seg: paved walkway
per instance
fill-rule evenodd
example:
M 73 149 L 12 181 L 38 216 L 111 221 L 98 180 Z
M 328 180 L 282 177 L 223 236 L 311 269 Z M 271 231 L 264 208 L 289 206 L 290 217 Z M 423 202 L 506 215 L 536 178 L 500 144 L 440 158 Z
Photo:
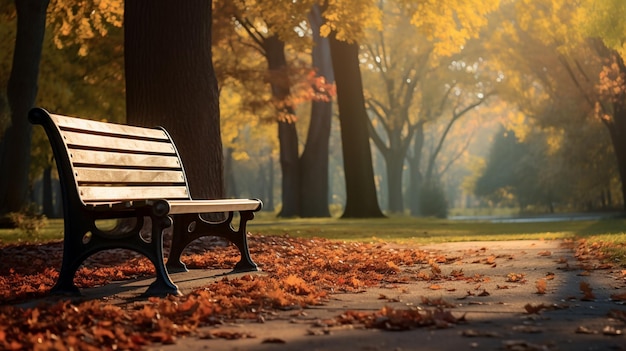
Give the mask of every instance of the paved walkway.
M 508 241 L 504 242 L 474 242 L 431 245 L 420 249 L 436 251 L 461 258 L 453 264 L 441 265 L 442 273 L 449 275 L 452 270 L 462 270 L 465 277 L 477 276 L 476 280 L 441 281 L 432 283 L 418 282 L 391 287 L 373 288 L 358 294 L 335 294 L 326 305 L 298 311 L 286 311 L 266 316 L 264 321 L 243 321 L 239 323 L 208 328 L 201 331 L 207 335 L 215 331 L 239 333 L 250 337 L 232 340 L 191 337 L 180 339 L 173 345 L 152 345 L 149 350 L 335 350 L 339 351 L 354 350 L 372 351 L 395 350 L 626 350 L 626 304 L 610 300 L 610 295 L 626 293 L 626 278 L 620 269 L 582 270 L 573 254 L 573 250 L 559 241 Z M 464 316 L 466 321 L 449 328 L 425 328 L 396 332 L 360 328 L 353 326 L 328 326 L 324 321 L 351 310 L 375 312 L 386 306 L 398 309 L 416 308 L 433 309 L 422 305 L 425 298 L 430 301 L 443 300 L 454 305 L 449 311 L 457 318 Z M 84 295 L 112 300 L 132 298 L 145 290 L 149 280 L 125 284 L 111 284 L 104 287 L 85 290 Z M 183 291 L 202 286 L 219 277 L 206 277 L 206 271 L 173 274 L 173 279 Z M 542 278 L 546 283 L 546 294 L 537 294 L 536 282 Z M 525 306 L 542 309 L 538 314 L 528 314 Z M 589 284 L 593 291 L 581 292 L 581 282 Z

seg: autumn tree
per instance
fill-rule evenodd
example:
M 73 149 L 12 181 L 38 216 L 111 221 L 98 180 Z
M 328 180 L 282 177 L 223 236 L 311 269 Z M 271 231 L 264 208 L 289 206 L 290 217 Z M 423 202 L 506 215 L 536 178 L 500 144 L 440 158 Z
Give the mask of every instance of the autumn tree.
M 355 1 L 324 1 L 322 6 L 325 22 L 321 29 L 322 34 L 329 37 L 331 57 L 337 90 L 337 97 L 341 134 L 346 192 L 346 203 L 342 217 L 346 218 L 361 217 L 383 217 L 378 203 L 369 140 L 369 136 L 362 79 L 359 64 L 359 40 L 362 40 L 366 26 L 378 26 L 380 22 L 380 13 L 373 1 Z
M 274 107 L 274 115 L 272 119 L 278 125 L 279 157 L 282 174 L 282 184 L 281 188 L 282 206 L 279 216 L 289 217 L 293 216 L 312 217 L 329 216 L 328 205 L 328 140 L 330 133 L 331 110 L 329 106 L 331 92 L 326 78 L 331 77 L 326 67 L 317 77 L 310 74 L 316 67 L 324 64 L 323 58 L 319 59 L 319 52 L 324 53 L 325 39 L 315 32 L 315 21 L 319 16 L 319 9 L 316 14 L 312 1 L 296 3 L 286 1 L 273 3 L 219 2 L 221 14 L 232 16 L 236 32 L 241 34 L 241 41 L 252 47 L 265 59 L 267 66 L 265 73 L 256 83 L 258 88 L 251 90 L 257 97 L 251 96 L 248 104 L 257 103 L 265 98 L 258 83 L 269 83 L 272 100 L 265 100 L 266 105 Z M 299 151 L 301 145 L 295 108 L 300 103 L 311 99 L 312 109 L 308 132 L 301 157 Z M 311 51 L 311 34 L 316 42 L 312 50 L 313 59 L 306 62 L 301 52 Z M 245 79 L 251 78 L 245 69 L 236 75 Z M 306 25 L 307 15 L 313 33 L 308 33 Z
M 162 125 L 173 135 L 185 166 L 192 196 L 200 198 L 216 198 L 224 196 L 223 152 L 220 132 L 218 87 L 212 64 L 211 32 L 212 12 L 211 1 L 194 0 L 181 2 L 155 1 L 125 1 L 124 6 L 125 56 L 128 123 L 149 126 Z
M 416 132 L 427 120 L 418 104 L 421 84 L 433 68 L 429 60 L 434 46 L 421 36 L 399 9 L 395 7 L 384 11 L 384 29 L 371 34 L 365 43 L 361 56 L 364 77 L 366 84 L 366 107 L 372 117 L 367 119 L 371 138 L 385 160 L 386 170 L 386 179 L 389 211 L 393 213 L 404 213 L 403 190 L 403 173 L 408 150 Z
M 607 2 L 583 1 L 579 4 L 563 1 L 526 0 L 504 5 L 501 10 L 502 19 L 497 22 L 501 25 L 494 33 L 491 50 L 492 64 L 500 69 L 507 89 L 501 95 L 514 102 L 530 117 L 542 126 L 559 128 L 567 134 L 576 133 L 576 129 L 599 120 L 606 128 L 616 159 L 622 185 L 619 198 L 623 203 L 626 180 L 626 107 L 626 102 L 623 76 L 626 72 L 620 45 L 615 45 L 615 39 L 624 35 L 611 31 L 601 30 L 624 9 L 620 2 Z M 600 138 L 589 142 L 603 143 L 606 138 Z M 604 18 L 608 22 L 601 25 L 599 18 Z
M 21 210 L 25 204 L 28 191 L 28 173 L 30 162 L 30 144 L 32 136 L 32 128 L 27 119 L 27 113 L 34 105 L 37 94 L 37 87 L 39 72 L 39 67 L 46 20 L 46 12 L 49 0 L 15 0 L 15 6 L 17 21 L 17 27 L 11 72 L 8 82 L 6 93 L 10 116 L 10 124 L 1 137 L 0 146 L 0 216 L 13 212 Z

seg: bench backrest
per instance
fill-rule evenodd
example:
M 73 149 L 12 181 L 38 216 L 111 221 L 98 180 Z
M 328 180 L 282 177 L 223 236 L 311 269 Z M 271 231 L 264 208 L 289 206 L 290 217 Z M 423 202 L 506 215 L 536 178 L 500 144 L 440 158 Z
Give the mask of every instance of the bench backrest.
M 110 203 L 133 200 L 162 199 L 189 199 L 190 195 L 182 163 L 172 139 L 163 128 L 145 128 L 102 122 L 52 114 L 40 108 L 35 108 L 29 112 L 29 121 L 43 126 L 51 143 L 58 167 L 62 185 L 65 183 L 64 193 L 72 192 L 84 205 Z M 76 189 L 71 189 L 70 184 L 74 184 Z

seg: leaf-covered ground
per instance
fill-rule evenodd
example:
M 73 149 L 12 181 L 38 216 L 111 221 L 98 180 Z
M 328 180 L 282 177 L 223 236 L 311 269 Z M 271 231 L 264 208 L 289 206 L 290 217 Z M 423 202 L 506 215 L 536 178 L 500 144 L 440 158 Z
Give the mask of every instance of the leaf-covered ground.
M 443 273 L 441 267 L 467 258 L 458 253 L 441 253 L 381 243 L 343 243 L 321 239 L 300 239 L 254 235 L 251 241 L 251 255 L 265 273 L 261 275 L 244 275 L 237 278 L 228 277 L 180 297 L 152 298 L 139 302 L 115 305 L 102 300 L 75 302 L 64 300 L 31 308 L 20 308 L 13 305 L 47 295 L 58 275 L 62 254 L 62 243 L 4 246 L 0 250 L 0 349 L 17 350 L 23 349 L 62 350 L 139 349 L 153 343 L 175 343 L 178 337 L 198 334 L 199 328 L 239 319 L 260 320 L 275 310 L 296 309 L 322 304 L 335 292 L 356 292 L 369 288 L 421 281 L 434 290 L 441 289 L 441 282 L 460 280 L 478 284 L 490 277 L 473 275 L 465 276 L 463 270 L 453 269 Z M 351 312 L 341 314 L 332 322 L 338 324 L 360 324 L 370 328 L 404 330 L 427 326 L 444 327 L 458 323 L 460 319 L 448 311 L 445 301 L 425 301 L 428 308 L 399 310 L 387 308 L 372 312 Z M 152 276 L 153 268 L 147 259 L 126 250 L 114 250 L 93 255 L 77 273 L 75 281 L 80 288 L 99 286 L 112 281 Z M 212 241 L 209 250 L 195 244 L 182 259 L 191 268 L 230 269 L 240 257 L 233 248 Z M 606 268 L 607 263 L 597 264 L 602 257 L 602 244 L 582 242 L 571 244 L 582 266 L 588 265 L 589 270 Z M 506 281 L 517 282 L 524 279 L 524 275 L 511 273 Z M 545 293 L 546 282 L 536 281 L 537 294 Z M 495 265 L 495 257 L 486 257 L 479 264 Z M 242 338 L 247 336 L 227 334 L 210 336 L 224 338 Z M 539 313 L 542 306 L 528 306 L 529 313 Z M 591 287 L 586 287 L 586 296 L 593 299 Z

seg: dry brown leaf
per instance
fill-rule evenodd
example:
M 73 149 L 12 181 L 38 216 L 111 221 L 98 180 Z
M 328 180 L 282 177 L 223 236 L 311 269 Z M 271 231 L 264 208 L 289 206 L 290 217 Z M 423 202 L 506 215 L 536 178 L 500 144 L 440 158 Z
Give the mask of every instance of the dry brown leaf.
M 278 338 L 267 338 L 263 340 L 262 343 L 267 344 L 267 343 L 276 344 L 286 344 L 286 341 L 282 339 Z
M 582 296 L 581 300 L 586 301 L 591 301 L 595 300 L 595 296 L 592 291 L 593 290 L 590 285 L 589 283 L 583 281 L 579 283 L 579 287 L 582 293 L 583 293 L 583 298 Z
M 626 311 L 622 310 L 619 310 L 613 309 L 609 311 L 608 315 L 611 319 L 612 318 L 619 320 L 623 322 L 626 322 Z
M 575 333 L 580 334 L 597 334 L 600 333 L 596 330 L 591 329 L 584 326 L 580 326 L 576 329 Z
M 482 331 L 471 329 L 465 329 L 461 334 L 462 336 L 469 337 L 492 337 L 496 338 L 497 337 L 501 337 L 501 335 L 496 332 L 490 331 Z
M 626 292 L 623 293 L 616 294 L 612 294 L 610 297 L 610 298 L 615 301 L 626 301 Z
M 482 291 L 482 292 L 477 295 L 478 296 L 482 297 L 489 296 L 490 296 L 490 293 L 485 290 Z
M 524 281 L 525 274 L 521 273 L 508 273 L 506 277 L 506 281 L 509 282 L 524 282 L 525 280 Z
M 545 279 L 538 279 L 536 282 L 537 294 L 546 294 L 547 287 L 547 283 Z
M 602 331 L 603 334 L 606 335 L 614 336 L 618 336 L 623 334 L 623 331 L 620 329 L 618 329 L 613 326 L 605 326 Z
M 524 307 L 527 313 L 530 314 L 538 314 L 542 311 L 548 308 L 547 306 L 542 303 L 543 304 L 536 305 L 526 304 Z

